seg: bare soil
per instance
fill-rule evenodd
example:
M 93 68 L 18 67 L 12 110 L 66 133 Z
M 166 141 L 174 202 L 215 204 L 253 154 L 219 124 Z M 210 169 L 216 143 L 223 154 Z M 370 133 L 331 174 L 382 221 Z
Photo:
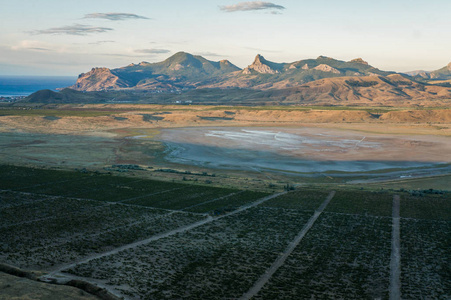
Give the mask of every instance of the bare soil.
M 319 109 L 303 107 L 248 108 L 238 107 L 135 105 L 62 105 L 52 110 L 57 118 L 47 119 L 46 109 L 18 110 L 0 115 L 0 162 L 24 165 L 38 165 L 69 169 L 85 167 L 100 170 L 113 164 L 138 164 L 155 169 L 168 167 L 184 171 L 223 173 L 222 184 L 236 184 L 232 176 L 252 178 L 266 185 L 266 181 L 284 181 L 301 173 L 321 173 L 330 171 L 347 172 L 377 172 L 391 168 L 397 170 L 416 169 L 426 167 L 431 169 L 416 175 L 412 173 L 395 174 L 388 179 L 398 179 L 402 176 L 431 176 L 445 173 L 434 170 L 437 163 L 450 163 L 451 143 L 451 109 L 442 108 L 425 109 L 379 108 Z M 255 131 L 239 140 L 226 139 L 227 132 L 240 132 L 244 130 Z M 150 175 L 169 180 L 181 180 L 182 176 L 169 173 L 153 173 Z M 319 180 L 326 182 L 343 182 L 327 175 Z M 205 136 L 213 130 L 222 131 L 222 137 Z M 183 174 L 185 180 L 197 180 L 192 176 Z M 262 136 L 263 144 L 251 143 Z M 273 134 L 273 138 L 265 139 L 268 132 Z M 255 182 L 249 181 L 245 186 L 253 186 Z M 214 185 L 217 180 L 209 178 Z
M 73 287 L 56 285 L 39 282 L 2 273 L 0 273 L 0 299 L 3 300 L 27 299 L 42 300 L 50 299 L 59 300 L 69 299 L 80 300 L 93 300 L 98 298 L 79 289 Z
M 128 106 L 118 105 L 92 105 L 81 108 L 77 108 L 76 112 L 87 111 L 86 116 L 77 116 L 65 115 L 64 112 L 71 111 L 70 107 L 60 107 L 65 111 L 58 115 L 59 119 L 53 120 L 46 119 L 45 109 L 40 116 L 38 109 L 31 114 L 18 112 L 13 115 L 0 115 L 0 132 L 16 131 L 40 133 L 53 133 L 93 135 L 100 136 L 115 136 L 114 129 L 127 128 L 167 128 L 193 126 L 303 126 L 315 126 L 337 128 L 349 128 L 350 124 L 356 123 L 359 130 L 381 130 L 385 132 L 388 123 L 392 133 L 412 133 L 446 135 L 451 135 L 451 109 L 414 110 L 410 109 L 401 109 L 374 113 L 364 110 L 327 110 L 302 108 L 284 109 L 253 109 L 199 106 L 169 106 L 145 105 Z M 110 110 L 105 115 L 91 116 L 90 111 L 102 112 L 104 110 Z M 151 115 L 155 118 L 146 118 L 145 115 Z

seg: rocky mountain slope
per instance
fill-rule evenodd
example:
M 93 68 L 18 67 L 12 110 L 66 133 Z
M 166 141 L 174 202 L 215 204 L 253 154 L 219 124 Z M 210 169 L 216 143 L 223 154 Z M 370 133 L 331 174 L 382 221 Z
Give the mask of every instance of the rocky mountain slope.
M 168 91 L 198 88 L 229 88 L 234 87 L 264 90 L 272 88 L 282 88 L 298 86 L 311 81 L 325 78 L 347 76 L 387 75 L 392 73 L 382 71 L 371 66 L 360 58 L 346 62 L 323 56 L 313 59 L 302 60 L 290 63 L 277 63 L 266 60 L 262 55 L 257 55 L 253 63 L 242 70 L 225 59 L 218 62 L 210 61 L 200 56 L 196 56 L 183 52 L 179 52 L 162 62 L 156 63 L 143 62 L 116 69 L 94 68 L 90 71 L 80 75 L 75 85 L 70 88 L 82 91 L 117 90 L 123 89 Z
M 378 105 L 390 105 L 397 106 L 405 104 L 411 104 L 434 99 L 451 99 L 451 89 L 444 87 L 433 85 L 426 85 L 413 81 L 398 74 L 393 74 L 386 76 L 377 75 L 354 77 L 345 77 L 327 78 L 307 83 L 295 88 L 291 88 L 284 101 L 294 102 L 292 101 L 322 104 L 334 104 L 338 105 L 347 104 L 364 104 L 369 105 L 373 103 L 378 103 Z
M 79 75 L 76 85 L 69 87 L 76 90 L 85 91 L 114 90 L 123 89 L 151 90 L 158 90 L 167 91 L 175 89 L 194 88 L 201 82 L 208 82 L 210 78 L 215 78 L 233 72 L 239 71 L 240 69 L 225 59 L 218 62 L 210 61 L 200 56 L 195 56 L 184 52 L 180 52 L 161 62 L 155 63 L 142 62 L 138 64 L 131 64 L 125 67 L 115 69 L 99 68 L 94 68 L 89 72 Z
M 442 80 L 450 80 L 451 78 L 451 62 L 446 66 L 444 67 L 434 71 L 428 71 L 420 70 L 416 71 L 408 72 L 405 74 L 412 76 L 417 79 Z
M 26 102 L 35 103 L 123 103 L 188 104 L 233 105 L 352 105 L 377 106 L 448 106 L 451 101 L 451 88 L 435 85 L 429 85 L 417 82 L 397 74 L 391 74 L 387 76 L 378 75 L 334 77 L 317 80 L 293 87 L 274 88 L 265 90 L 234 88 L 223 89 L 219 88 L 204 88 L 192 89 L 178 93 L 155 93 L 147 91 L 112 90 L 107 93 L 100 91 L 86 92 L 67 89 L 57 92 L 45 90 L 34 93 L 25 99 Z
M 30 102 L 63 103 L 80 102 L 101 103 L 111 103 L 119 101 L 139 101 L 147 103 L 180 103 L 239 104 L 243 105 L 262 104 L 336 104 L 395 105 L 409 104 L 414 105 L 443 105 L 442 101 L 451 100 L 451 87 L 444 84 L 430 84 L 431 78 L 445 80 L 451 77 L 451 64 L 439 70 L 427 73 L 421 72 L 409 75 L 383 71 L 372 66 L 359 57 L 347 62 L 323 56 L 313 59 L 300 60 L 290 63 L 276 63 L 270 61 L 258 54 L 252 64 L 242 70 L 227 60 L 213 61 L 184 52 L 180 52 L 159 63 L 143 62 L 116 69 L 96 68 L 80 75 L 75 85 L 58 93 L 47 91 L 41 91 L 29 96 L 26 100 Z M 106 90 L 110 93 L 97 93 Z M 88 91 L 93 93 L 80 93 Z

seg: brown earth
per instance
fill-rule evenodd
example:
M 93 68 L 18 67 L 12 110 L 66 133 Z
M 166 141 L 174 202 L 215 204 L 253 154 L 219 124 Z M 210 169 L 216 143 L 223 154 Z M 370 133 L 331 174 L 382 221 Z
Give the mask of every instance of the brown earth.
M 31 115 L 19 111 L 14 115 L 0 116 L 0 132 L 8 132 L 15 131 L 24 132 L 77 134 L 103 136 L 112 136 L 112 130 L 123 128 L 163 128 L 209 126 L 312 126 L 351 129 L 378 132 L 426 134 L 446 135 L 451 135 L 451 109 L 411 110 L 413 109 L 387 111 L 379 113 L 370 112 L 363 110 L 334 110 L 270 109 L 255 109 L 195 106 L 120 105 L 87 105 L 75 108 L 79 110 L 94 111 L 106 111 L 104 116 L 65 116 L 63 110 L 72 109 L 67 105 L 60 108 L 62 111 L 60 119 L 52 120 L 44 119 L 46 113 Z
M 22 165 L 42 165 L 60 168 L 79 168 L 83 166 L 102 169 L 106 166 L 114 164 L 143 164 L 155 168 L 172 168 L 184 171 L 213 172 L 201 166 L 187 166 L 165 160 L 164 147 L 159 140 L 164 128 L 180 128 L 191 127 L 191 132 L 205 127 L 226 128 L 269 128 L 276 132 L 307 131 L 312 127 L 312 132 L 333 130 L 337 136 L 361 136 L 357 139 L 377 134 L 378 138 L 394 141 L 409 137 L 413 140 L 442 141 L 446 143 L 451 135 L 451 109 L 420 109 L 382 108 L 378 109 L 354 108 L 343 110 L 312 109 L 304 107 L 276 107 L 272 108 L 256 107 L 245 108 L 241 107 L 185 106 L 180 105 L 168 106 L 156 105 L 105 104 L 100 105 L 70 105 L 58 106 L 56 114 L 60 119 L 44 119 L 47 110 L 22 111 L 18 110 L 0 117 L 0 132 L 4 132 L 0 154 L 2 161 Z M 224 171 L 225 177 L 220 177 L 219 170 L 214 170 L 218 175 L 218 183 L 223 184 L 229 176 L 234 184 L 249 186 L 249 177 L 264 180 L 286 176 L 248 171 L 236 170 Z M 432 157 L 431 151 L 446 156 L 446 148 L 417 144 L 408 145 L 402 144 L 399 149 L 392 149 L 398 153 L 407 148 L 406 155 L 401 154 L 397 157 L 406 158 L 420 149 L 427 159 Z M 14 134 L 21 133 L 56 134 L 41 145 L 34 146 L 34 142 L 44 140 L 46 136 L 22 135 Z M 172 179 L 177 174 L 168 173 L 147 172 L 154 178 Z M 380 151 L 373 159 L 386 159 L 389 152 Z M 13 144 L 22 141 L 29 143 L 22 146 Z M 101 116 L 89 116 L 91 112 L 101 113 Z M 360 152 L 349 158 L 360 157 Z M 66 151 L 69 144 L 72 148 L 71 152 Z M 312 181 L 317 182 L 319 179 L 313 177 Z M 74 111 L 80 116 L 72 116 Z M 87 116 L 81 116 L 84 110 Z
M 77 288 L 65 286 L 43 283 L 2 273 L 0 273 L 0 300 L 38 300 L 40 299 L 45 300 L 49 299 L 56 300 L 64 300 L 68 299 L 81 300 L 93 300 L 98 298 Z
M 356 103 L 368 105 L 376 103 L 383 105 L 392 105 L 397 106 L 409 104 L 420 103 L 423 101 L 432 101 L 451 98 L 451 88 L 432 85 L 424 85 L 410 80 L 398 74 L 383 76 L 345 77 L 331 78 L 327 78 L 307 83 L 293 89 L 294 93 L 286 97 L 285 103 L 295 100 L 303 102 L 323 104 L 339 103 L 344 104 Z

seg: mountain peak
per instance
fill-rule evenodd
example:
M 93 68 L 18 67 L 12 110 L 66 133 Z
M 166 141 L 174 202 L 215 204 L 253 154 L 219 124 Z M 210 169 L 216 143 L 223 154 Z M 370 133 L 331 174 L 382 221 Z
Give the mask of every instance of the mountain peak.
M 354 63 L 361 63 L 359 64 L 369 65 L 368 62 L 365 61 L 361 58 L 355 58 L 357 59 L 353 59 L 349 62 Z
M 174 54 L 165 60 L 168 61 L 180 61 L 192 58 L 193 56 L 192 54 L 185 52 L 181 51 Z
M 233 65 L 229 60 L 225 59 L 224 59 L 219 61 L 220 65 L 229 66 L 233 66 L 237 68 L 238 70 L 239 68 Z
M 267 61 L 262 55 L 258 54 L 257 55 L 254 60 L 254 62 L 243 70 L 243 74 L 249 74 L 253 71 L 264 74 L 274 74 L 279 73 L 278 66 L 277 67 L 278 64 Z
M 258 63 L 262 64 L 262 63 L 266 62 L 266 60 L 262 55 L 258 54 L 257 54 L 254 60 L 253 64 L 258 64 Z
M 451 62 L 447 65 L 447 69 L 451 71 Z

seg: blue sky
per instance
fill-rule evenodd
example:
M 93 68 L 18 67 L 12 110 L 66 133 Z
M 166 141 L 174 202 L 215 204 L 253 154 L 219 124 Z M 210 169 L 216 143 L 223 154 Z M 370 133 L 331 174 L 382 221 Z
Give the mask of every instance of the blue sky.
M 94 67 L 106 67 L 113 68 L 143 61 L 154 62 L 160 61 L 179 51 L 202 55 L 211 60 L 228 59 L 239 67 L 244 67 L 251 63 L 258 52 L 273 62 L 289 62 L 324 55 L 344 60 L 362 57 L 372 65 L 385 70 L 406 71 L 421 69 L 434 70 L 443 67 L 451 61 L 451 0 L 409 0 L 373 1 L 363 0 L 320 0 L 312 1 L 296 0 L 254 1 L 250 2 L 205 0 L 190 1 L 174 0 L 158 1 L 146 0 L 110 1 L 96 0 L 58 1 L 50 0 L 0 0 L 0 75 L 66 75 L 75 76 Z

